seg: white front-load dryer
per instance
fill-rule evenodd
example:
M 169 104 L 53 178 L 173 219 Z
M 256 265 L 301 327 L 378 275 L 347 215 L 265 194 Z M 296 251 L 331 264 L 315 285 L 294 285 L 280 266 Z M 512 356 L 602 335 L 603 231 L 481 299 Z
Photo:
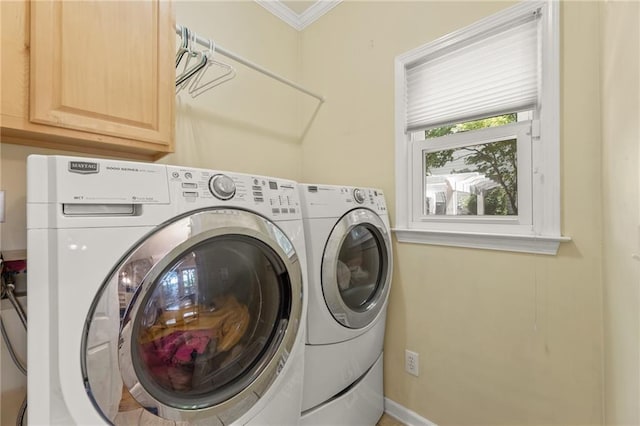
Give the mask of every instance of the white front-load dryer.
M 195 424 L 218 425 L 241 424 L 268 425 L 297 424 L 300 417 L 307 303 L 305 245 L 296 183 L 282 179 L 155 164 L 58 156 L 32 156 L 28 158 L 28 256 L 29 260 L 28 415 L 31 424 Z
M 382 356 L 387 304 L 391 283 L 393 263 L 388 213 L 383 192 L 377 189 L 340 186 L 300 184 L 300 190 L 307 247 L 307 258 L 309 282 L 309 303 L 307 323 L 307 345 L 305 351 L 305 383 L 302 403 L 304 424 L 319 424 L 340 419 L 343 425 L 351 420 L 350 413 L 358 410 L 327 409 L 329 403 L 336 407 L 340 404 L 335 398 L 351 395 L 349 404 L 352 408 L 361 394 L 363 410 L 372 414 L 373 424 L 383 411 L 382 383 Z M 367 423 L 365 413 L 359 412 L 359 423 Z M 353 392 L 353 386 L 368 387 L 367 391 Z

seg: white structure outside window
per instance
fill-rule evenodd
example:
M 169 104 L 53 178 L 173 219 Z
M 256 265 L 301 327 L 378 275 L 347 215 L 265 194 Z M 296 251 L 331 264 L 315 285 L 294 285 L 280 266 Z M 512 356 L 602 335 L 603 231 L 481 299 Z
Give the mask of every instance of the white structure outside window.
M 552 1 L 526 1 L 397 57 L 396 62 L 396 235 L 399 241 L 551 254 L 556 254 L 560 242 L 569 239 L 560 235 L 559 112 L 559 4 Z

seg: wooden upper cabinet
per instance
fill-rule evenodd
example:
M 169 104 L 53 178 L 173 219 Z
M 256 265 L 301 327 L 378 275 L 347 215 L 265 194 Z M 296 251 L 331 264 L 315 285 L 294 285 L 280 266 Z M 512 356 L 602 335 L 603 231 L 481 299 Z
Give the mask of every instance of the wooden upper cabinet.
M 5 67 L 28 69 L 24 84 L 28 85 L 28 96 L 24 99 L 25 93 L 2 93 L 3 140 L 89 152 L 153 159 L 173 151 L 175 90 L 175 36 L 171 4 L 167 1 L 77 1 L 37 0 L 21 3 L 25 16 L 24 47 L 28 49 L 28 66 L 9 65 L 3 52 L 3 87 L 6 83 L 4 73 Z M 20 2 L 2 2 L 2 43 L 5 50 L 6 12 Z M 22 98 L 24 104 L 19 112 L 7 97 Z M 19 56 L 21 48 L 12 42 L 13 54 Z

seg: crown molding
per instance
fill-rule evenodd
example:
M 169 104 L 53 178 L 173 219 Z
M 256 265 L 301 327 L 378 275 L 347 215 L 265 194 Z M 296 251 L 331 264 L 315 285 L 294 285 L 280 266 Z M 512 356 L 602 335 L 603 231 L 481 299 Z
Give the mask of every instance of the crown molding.
M 302 24 L 302 29 L 303 29 L 311 24 L 342 2 L 342 0 L 324 0 L 322 1 L 318 1 L 310 7 L 303 13 L 299 17 Z
M 304 29 L 339 4 L 343 0 L 320 0 L 318 1 L 301 14 L 297 14 L 280 1 L 278 0 L 255 0 L 258 4 L 288 24 L 297 30 L 300 31 Z

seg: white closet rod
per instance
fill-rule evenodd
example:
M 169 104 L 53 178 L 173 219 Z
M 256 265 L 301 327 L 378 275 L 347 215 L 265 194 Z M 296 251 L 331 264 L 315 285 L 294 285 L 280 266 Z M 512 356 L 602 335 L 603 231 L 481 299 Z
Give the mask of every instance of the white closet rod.
M 326 99 L 321 95 L 314 93 L 295 83 L 272 72 L 236 54 L 225 49 L 216 43 L 214 50 L 219 53 L 229 58 L 246 66 L 254 69 L 270 77 L 311 96 L 318 99 L 322 104 Z M 210 47 L 209 39 L 206 39 L 189 30 L 190 37 L 194 37 L 195 41 L 199 44 L 205 47 Z M 182 25 L 176 25 L 175 30 L 179 36 L 182 32 Z

